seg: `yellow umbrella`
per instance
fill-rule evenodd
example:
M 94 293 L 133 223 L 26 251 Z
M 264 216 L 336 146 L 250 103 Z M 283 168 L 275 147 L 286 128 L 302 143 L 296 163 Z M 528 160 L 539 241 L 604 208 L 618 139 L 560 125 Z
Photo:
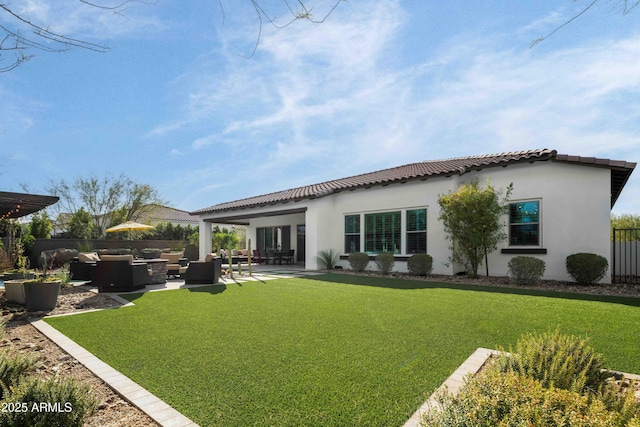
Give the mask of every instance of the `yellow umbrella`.
M 109 228 L 104 231 L 109 232 L 119 232 L 129 230 L 130 249 L 131 247 L 131 230 L 149 230 L 155 227 L 149 225 L 133 222 L 135 221 L 127 221 L 123 223 Z

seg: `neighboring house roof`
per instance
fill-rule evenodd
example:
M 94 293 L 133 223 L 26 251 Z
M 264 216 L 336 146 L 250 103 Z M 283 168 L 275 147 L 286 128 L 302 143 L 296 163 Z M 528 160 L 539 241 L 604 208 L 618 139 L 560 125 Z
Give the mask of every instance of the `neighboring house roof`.
M 193 224 L 197 224 L 198 220 L 192 216 L 186 211 L 169 207 L 159 205 L 155 205 L 141 216 L 140 220 L 154 222 L 184 222 Z
M 634 168 L 637 164 L 622 161 L 557 154 L 556 150 L 542 149 L 533 150 L 454 158 L 449 159 L 419 162 L 354 176 L 243 199 L 219 204 L 192 212 L 191 215 L 198 215 L 231 211 L 317 198 L 347 190 L 377 186 L 384 186 L 394 183 L 402 183 L 415 180 L 425 180 L 431 177 L 461 175 L 471 171 L 476 171 L 491 167 L 502 166 L 518 163 L 530 163 L 538 161 L 553 161 L 557 162 L 581 164 L 598 167 L 608 168 L 612 170 L 611 187 L 611 206 L 613 206 Z

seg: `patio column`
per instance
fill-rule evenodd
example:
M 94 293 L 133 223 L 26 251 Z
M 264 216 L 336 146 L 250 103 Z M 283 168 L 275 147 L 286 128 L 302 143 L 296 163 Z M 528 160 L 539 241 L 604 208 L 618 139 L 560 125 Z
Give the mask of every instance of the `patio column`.
M 204 260 L 206 254 L 212 253 L 212 224 L 205 221 L 201 218 L 199 222 L 199 252 L 200 260 Z

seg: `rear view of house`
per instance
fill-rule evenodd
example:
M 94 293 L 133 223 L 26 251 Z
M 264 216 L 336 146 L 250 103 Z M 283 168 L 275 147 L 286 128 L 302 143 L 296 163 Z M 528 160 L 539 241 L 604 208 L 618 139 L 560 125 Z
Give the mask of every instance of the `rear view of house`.
M 504 218 L 508 239 L 488 258 L 492 276 L 502 276 L 507 274 L 509 260 L 516 255 L 531 255 L 543 259 L 546 264 L 545 279 L 570 280 L 565 268 L 565 258 L 575 252 L 593 252 L 610 260 L 610 212 L 635 167 L 635 163 L 614 160 L 558 154 L 555 150 L 543 149 L 419 162 L 359 175 L 214 205 L 191 213 L 200 218 L 200 254 L 211 251 L 211 223 L 244 225 L 255 249 L 294 249 L 294 259 L 310 270 L 318 267 L 316 257 L 321 250 L 333 249 L 343 255 L 340 262 L 347 268 L 346 256 L 351 252 L 366 252 L 373 258 L 379 252 L 394 252 L 396 270 L 406 271 L 406 260 L 414 253 L 429 253 L 434 259 L 434 274 L 455 274 L 463 270 L 462 266 L 449 263 L 450 245 L 439 219 L 438 196 L 456 190 L 460 185 L 476 179 L 482 184 L 489 180 L 495 188 L 504 188 L 513 183 L 508 215 Z

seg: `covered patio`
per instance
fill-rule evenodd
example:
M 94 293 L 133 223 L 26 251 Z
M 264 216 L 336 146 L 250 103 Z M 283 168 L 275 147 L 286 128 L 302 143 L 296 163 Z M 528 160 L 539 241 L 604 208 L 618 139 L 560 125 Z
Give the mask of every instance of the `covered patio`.
M 267 210 L 251 213 L 223 211 L 200 217 L 200 254 L 212 252 L 212 229 L 214 225 L 227 226 L 242 226 L 246 227 L 247 247 L 251 241 L 252 258 L 254 251 L 258 250 L 263 261 L 259 264 L 254 259 L 253 268 L 263 269 L 294 268 L 304 269 L 306 262 L 306 206 L 294 209 L 278 210 Z M 271 264 L 266 263 L 266 256 L 268 251 L 273 251 L 278 254 L 289 254 L 291 250 L 293 254 L 292 262 L 282 262 L 282 258 L 275 257 L 271 259 Z

